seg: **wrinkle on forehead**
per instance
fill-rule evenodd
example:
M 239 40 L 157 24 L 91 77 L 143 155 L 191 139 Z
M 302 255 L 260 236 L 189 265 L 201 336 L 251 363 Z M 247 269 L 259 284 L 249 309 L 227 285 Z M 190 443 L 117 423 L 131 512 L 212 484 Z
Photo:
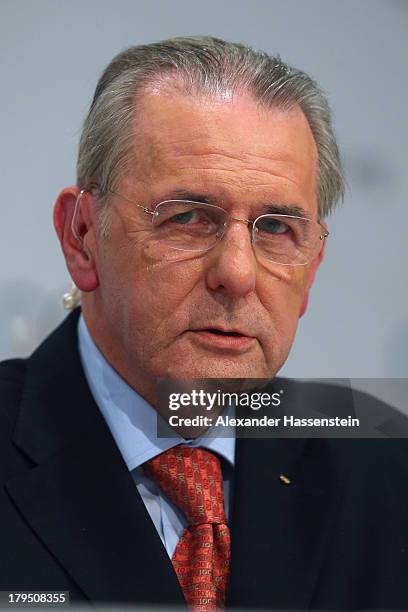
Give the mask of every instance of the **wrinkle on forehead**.
M 248 94 L 236 95 L 231 99 L 202 96 L 182 96 L 180 92 L 167 86 L 164 90 L 147 91 L 139 100 L 137 118 L 135 125 L 135 157 L 134 174 L 145 184 L 155 180 L 161 181 L 167 175 L 173 177 L 187 175 L 205 180 L 205 175 L 217 177 L 221 182 L 239 179 L 244 173 L 246 182 L 267 184 L 270 176 L 272 181 L 284 180 L 300 186 L 308 192 L 316 195 L 317 171 L 317 149 L 308 123 L 300 107 L 287 111 L 276 108 L 264 109 Z

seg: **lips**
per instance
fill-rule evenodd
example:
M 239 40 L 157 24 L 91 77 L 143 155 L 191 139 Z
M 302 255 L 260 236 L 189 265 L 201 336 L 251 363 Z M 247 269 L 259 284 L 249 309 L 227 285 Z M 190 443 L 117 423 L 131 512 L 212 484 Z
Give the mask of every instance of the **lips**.
M 248 335 L 241 330 L 232 328 L 230 329 L 218 327 L 208 327 L 198 329 L 190 330 L 195 341 L 199 343 L 207 349 L 212 350 L 243 351 L 248 349 L 254 344 L 256 339 L 252 336 Z
M 253 337 L 252 335 L 241 329 L 235 328 L 227 328 L 215 326 L 208 327 L 191 330 L 197 332 L 205 332 L 212 333 L 216 335 L 225 336 L 234 336 Z
M 200 331 L 205 331 L 207 332 L 225 336 L 243 336 L 246 334 L 240 334 L 242 333 L 228 330 L 222 330 L 215 328 L 205 328 L 207 329 L 199 330 Z

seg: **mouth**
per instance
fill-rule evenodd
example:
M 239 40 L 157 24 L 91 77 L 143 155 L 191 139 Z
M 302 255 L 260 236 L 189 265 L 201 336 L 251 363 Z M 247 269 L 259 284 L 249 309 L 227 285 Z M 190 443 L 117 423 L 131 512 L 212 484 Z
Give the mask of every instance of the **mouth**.
M 208 329 L 199 330 L 197 331 L 202 331 L 210 333 L 213 333 L 217 335 L 230 336 L 241 336 L 245 335 L 238 332 L 232 331 L 225 331 L 220 329 L 214 328 L 206 328 Z
M 205 345 L 208 348 L 213 349 L 230 350 L 234 351 L 245 350 L 251 347 L 255 343 L 256 339 L 253 337 L 236 330 L 223 329 L 214 327 L 213 327 L 194 330 L 190 330 L 194 337 L 201 345 Z

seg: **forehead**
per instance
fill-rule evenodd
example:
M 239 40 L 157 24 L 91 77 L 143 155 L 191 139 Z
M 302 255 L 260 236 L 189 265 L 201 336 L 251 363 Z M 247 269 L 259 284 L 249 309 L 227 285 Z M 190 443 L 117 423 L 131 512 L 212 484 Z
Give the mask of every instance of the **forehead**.
M 238 196 L 273 199 L 306 205 L 310 210 L 316 206 L 317 151 L 314 139 L 307 121 L 299 107 L 287 112 L 277 108 L 267 109 L 262 107 L 248 94 L 225 95 L 217 97 L 184 95 L 179 91 L 167 87 L 148 90 L 139 101 L 134 130 L 135 153 L 133 166 L 128 176 L 130 182 L 136 179 L 158 197 L 163 196 L 171 189 L 198 189 L 210 191 L 223 198 L 224 203 Z

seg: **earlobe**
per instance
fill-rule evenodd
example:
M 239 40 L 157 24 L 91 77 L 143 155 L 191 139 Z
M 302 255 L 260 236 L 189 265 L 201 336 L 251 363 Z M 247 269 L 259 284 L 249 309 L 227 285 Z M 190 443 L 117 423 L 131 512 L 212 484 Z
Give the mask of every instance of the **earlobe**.
M 54 206 L 54 224 L 65 258 L 67 267 L 76 286 L 82 291 L 94 291 L 99 285 L 97 271 L 92 253 L 92 246 L 95 242 L 95 220 L 91 209 L 92 205 L 91 199 L 92 195 L 85 192 L 81 192 L 77 186 L 65 188 L 59 195 Z

